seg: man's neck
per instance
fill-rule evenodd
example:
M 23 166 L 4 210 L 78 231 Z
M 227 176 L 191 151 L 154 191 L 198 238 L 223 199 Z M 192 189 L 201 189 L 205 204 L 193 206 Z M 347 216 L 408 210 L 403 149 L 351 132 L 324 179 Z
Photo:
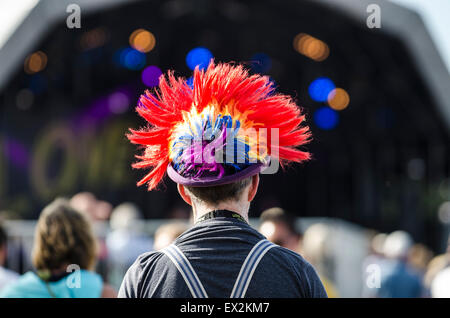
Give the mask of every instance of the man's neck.
M 193 205 L 194 219 L 194 223 L 201 217 L 206 214 L 212 211 L 217 210 L 227 210 L 233 212 L 234 212 L 240 215 L 248 222 L 248 206 L 242 205 L 236 202 L 228 202 L 224 203 L 220 203 L 217 205 L 213 205 L 195 204 Z

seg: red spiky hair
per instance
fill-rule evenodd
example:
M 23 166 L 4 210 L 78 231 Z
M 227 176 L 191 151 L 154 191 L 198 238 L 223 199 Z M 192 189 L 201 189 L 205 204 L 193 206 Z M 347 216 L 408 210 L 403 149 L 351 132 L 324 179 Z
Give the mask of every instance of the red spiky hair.
M 150 172 L 137 183 L 138 187 L 148 182 L 148 191 L 154 189 L 165 175 L 167 167 L 170 163 L 169 152 L 169 143 L 174 127 L 183 121 L 183 113 L 191 111 L 195 107 L 197 112 L 201 113 L 204 108 L 212 104 L 216 105 L 219 112 L 226 109 L 233 114 L 245 114 L 246 121 L 256 128 L 279 128 L 278 157 L 282 165 L 291 161 L 296 162 L 301 162 L 310 158 L 310 154 L 295 148 L 310 142 L 310 132 L 307 126 L 300 127 L 305 118 L 300 109 L 290 96 L 275 93 L 268 76 L 250 75 L 243 66 L 223 63 L 216 65 L 212 61 L 206 71 L 195 69 L 193 76 L 193 88 L 188 86 L 185 79 L 175 77 L 172 71 L 168 72 L 167 77 L 160 76 L 159 89 L 152 95 L 148 90 L 140 97 L 136 112 L 150 124 L 147 128 L 136 130 L 131 129 L 127 136 L 131 143 L 144 146 L 144 154 L 135 157 L 141 160 L 132 165 L 133 168 L 153 168 Z

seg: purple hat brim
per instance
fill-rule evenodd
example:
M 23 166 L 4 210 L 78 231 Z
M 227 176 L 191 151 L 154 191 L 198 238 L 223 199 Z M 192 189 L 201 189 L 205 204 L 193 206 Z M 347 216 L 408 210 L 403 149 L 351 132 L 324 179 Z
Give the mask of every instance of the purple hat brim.
M 167 171 L 169 178 L 176 183 L 181 184 L 187 186 L 198 187 L 217 186 L 236 182 L 246 178 L 250 177 L 259 173 L 269 165 L 259 162 L 249 166 L 241 171 L 234 174 L 223 177 L 206 177 L 199 179 L 187 178 L 182 176 L 170 165 L 168 166 Z

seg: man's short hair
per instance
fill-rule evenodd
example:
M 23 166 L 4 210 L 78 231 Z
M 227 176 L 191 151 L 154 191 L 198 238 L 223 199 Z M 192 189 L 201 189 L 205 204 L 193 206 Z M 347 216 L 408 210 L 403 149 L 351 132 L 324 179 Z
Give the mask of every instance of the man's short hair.
M 296 235 L 300 235 L 300 234 L 295 225 L 296 223 L 296 219 L 293 215 L 278 207 L 273 207 L 275 208 L 270 208 L 262 212 L 260 216 L 261 224 L 267 222 L 272 222 L 276 224 L 283 224 L 291 233 Z
M 247 187 L 252 181 L 252 177 L 249 177 L 233 183 L 215 186 L 207 187 L 199 187 L 185 186 L 186 189 L 198 199 L 207 203 L 212 204 L 218 204 L 218 203 L 235 199 L 235 200 L 239 199 L 240 194 L 241 194 L 243 189 Z

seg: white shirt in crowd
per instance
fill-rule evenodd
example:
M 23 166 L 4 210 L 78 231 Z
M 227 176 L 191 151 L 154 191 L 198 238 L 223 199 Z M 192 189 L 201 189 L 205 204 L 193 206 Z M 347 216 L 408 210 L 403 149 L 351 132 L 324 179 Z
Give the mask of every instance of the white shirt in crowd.
M 450 298 L 450 267 L 447 267 L 439 272 L 433 280 L 431 286 L 431 294 L 433 298 Z

